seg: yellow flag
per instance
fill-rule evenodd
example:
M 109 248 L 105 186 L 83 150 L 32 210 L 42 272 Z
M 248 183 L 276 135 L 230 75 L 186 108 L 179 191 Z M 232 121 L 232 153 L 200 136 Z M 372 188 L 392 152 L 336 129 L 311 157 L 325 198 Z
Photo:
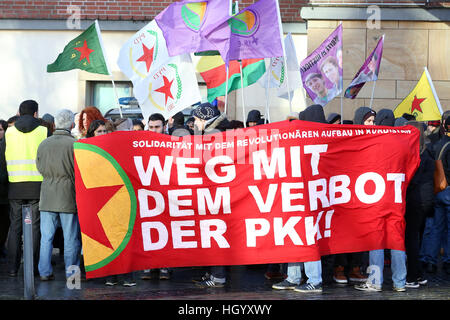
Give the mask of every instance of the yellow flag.
M 420 79 L 415 87 L 403 101 L 393 111 L 396 118 L 400 117 L 405 113 L 411 114 L 415 116 L 417 121 L 426 121 L 439 120 L 441 119 L 442 111 L 440 103 L 427 68 L 426 67 Z

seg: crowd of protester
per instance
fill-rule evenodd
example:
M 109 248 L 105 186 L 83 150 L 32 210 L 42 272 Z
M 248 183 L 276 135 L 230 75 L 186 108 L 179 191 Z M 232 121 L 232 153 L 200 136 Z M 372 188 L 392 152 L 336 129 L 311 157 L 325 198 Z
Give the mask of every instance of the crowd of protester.
M 21 205 L 28 204 L 32 206 L 34 267 L 35 274 L 39 274 L 41 281 L 53 281 L 52 254 L 55 245 L 63 252 L 67 278 L 74 272 L 69 266 L 83 266 L 81 236 L 75 197 L 73 143 L 79 139 L 89 138 L 117 131 L 145 130 L 177 136 L 202 135 L 216 132 L 260 125 L 267 122 L 258 110 L 251 110 L 245 122 L 228 119 L 226 115 L 210 103 L 204 103 L 195 108 L 189 117 L 180 112 L 167 119 L 157 112 L 145 120 L 121 118 L 116 120 L 106 119 L 96 107 L 89 106 L 77 114 L 65 109 L 61 110 L 54 116 L 46 114 L 39 118 L 38 102 L 27 100 L 20 104 L 18 114 L 7 120 L 0 120 L 0 258 L 7 262 L 9 277 L 17 277 L 21 262 L 22 238 Z M 448 250 L 449 236 L 448 229 L 449 223 L 450 187 L 435 194 L 433 178 L 436 158 L 442 159 L 446 180 L 450 179 L 450 125 L 450 111 L 445 112 L 440 121 L 417 122 L 413 115 L 406 114 L 396 119 L 391 109 L 382 109 L 377 112 L 367 107 L 361 107 L 356 110 L 352 120 L 346 120 L 336 113 L 330 113 L 327 118 L 321 105 L 313 105 L 298 113 L 290 114 L 285 118 L 340 125 L 345 124 L 395 126 L 412 125 L 420 131 L 420 166 L 407 189 L 405 217 L 406 224 L 405 239 L 406 251 L 381 249 L 368 252 L 358 252 L 333 255 L 333 281 L 339 284 L 353 283 L 355 289 L 365 291 L 381 291 L 383 283 L 383 268 L 390 265 L 392 273 L 393 290 L 400 292 L 408 288 L 418 288 L 427 283 L 426 273 L 436 273 L 438 263 L 441 259 L 444 272 L 450 275 L 450 254 Z M 276 290 L 293 290 L 299 292 L 322 292 L 323 256 L 321 260 L 283 264 L 269 264 L 264 277 L 277 282 L 271 287 Z M 223 287 L 227 280 L 227 266 L 212 266 L 201 278 L 192 280 L 200 287 Z M 140 271 L 141 280 L 155 279 L 168 280 L 176 269 L 163 268 Z M 129 274 L 106 277 L 105 285 L 115 285 L 122 281 L 124 286 L 136 286 L 135 272 Z

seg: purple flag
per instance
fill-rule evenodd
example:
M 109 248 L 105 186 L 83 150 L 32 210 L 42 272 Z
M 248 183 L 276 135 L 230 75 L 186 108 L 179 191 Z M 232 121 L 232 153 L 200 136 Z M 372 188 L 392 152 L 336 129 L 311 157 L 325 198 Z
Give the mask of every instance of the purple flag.
M 325 41 L 306 58 L 300 64 L 300 69 L 303 85 L 311 99 L 317 104 L 324 106 L 335 97 L 341 93 L 343 88 L 343 84 L 342 75 L 343 71 L 342 66 L 342 25 L 340 24 L 329 36 Z
M 230 0 L 208 0 L 204 1 L 196 0 L 183 0 L 170 5 L 156 16 L 155 20 L 159 27 L 162 31 L 167 45 L 169 55 L 174 56 L 186 53 L 216 50 L 215 46 L 201 36 L 201 30 L 209 31 L 208 26 L 219 20 L 228 19 L 230 16 Z
M 376 81 L 378 79 L 378 75 L 382 56 L 384 40 L 384 34 L 378 42 L 375 48 L 366 60 L 358 72 L 345 92 L 344 97 L 354 99 L 357 95 L 366 82 L 372 81 Z
M 207 39 L 214 44 L 226 63 L 231 60 L 235 60 L 265 58 L 283 56 L 282 39 L 282 30 L 278 4 L 278 0 L 259 0 L 259 1 L 242 10 L 231 18 L 216 21 L 217 28 L 211 28 L 210 32 L 206 31 L 201 33 Z

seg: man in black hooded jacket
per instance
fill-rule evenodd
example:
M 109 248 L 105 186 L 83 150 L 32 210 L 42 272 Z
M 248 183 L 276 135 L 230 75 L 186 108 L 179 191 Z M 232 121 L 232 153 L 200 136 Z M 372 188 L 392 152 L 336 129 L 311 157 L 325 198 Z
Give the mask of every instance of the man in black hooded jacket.
M 36 167 L 36 155 L 39 144 L 48 137 L 50 133 L 46 127 L 41 126 L 38 117 L 38 103 L 33 100 L 26 100 L 21 103 L 19 107 L 19 117 L 12 127 L 10 127 L 0 146 L 0 168 L 3 176 L 7 174 L 9 183 L 8 190 L 8 197 L 10 204 L 10 226 L 7 243 L 8 267 L 8 276 L 16 277 L 20 266 L 21 256 L 22 214 L 22 205 L 31 205 L 32 213 L 33 251 L 34 268 L 36 273 L 39 260 L 40 232 L 39 200 L 42 177 Z

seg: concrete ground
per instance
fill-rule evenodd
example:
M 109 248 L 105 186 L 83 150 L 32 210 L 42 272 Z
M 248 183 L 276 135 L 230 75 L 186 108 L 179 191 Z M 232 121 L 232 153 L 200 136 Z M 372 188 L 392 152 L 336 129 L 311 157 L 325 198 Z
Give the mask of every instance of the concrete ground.
M 300 293 L 292 291 L 282 291 L 271 289 L 272 285 L 275 281 L 265 279 L 264 274 L 267 270 L 267 265 L 228 266 L 228 280 L 225 288 L 199 288 L 191 281 L 195 277 L 201 276 L 207 268 L 197 267 L 173 268 L 171 280 L 140 280 L 141 272 L 135 272 L 137 285 L 133 287 L 124 287 L 121 283 L 112 287 L 106 286 L 104 278 L 89 279 L 81 281 L 79 287 L 71 288 L 67 285 L 64 273 L 64 264 L 62 256 L 58 254 L 53 254 L 55 280 L 44 282 L 40 280 L 39 276 L 35 276 L 34 281 L 36 296 L 36 300 L 183 300 L 189 301 L 208 300 L 338 300 L 342 301 L 369 300 L 450 300 L 450 275 L 446 274 L 439 263 L 437 273 L 433 274 L 425 273 L 428 284 L 416 289 L 408 289 L 404 292 L 393 292 L 392 287 L 390 268 L 385 266 L 383 292 L 362 292 L 354 289 L 352 284 L 338 285 L 332 281 L 332 260 L 328 257 L 323 257 L 323 293 Z M 4 259 L 0 261 L 0 300 L 24 300 L 24 288 L 23 271 L 21 266 L 18 277 L 12 278 L 7 275 L 6 263 Z

